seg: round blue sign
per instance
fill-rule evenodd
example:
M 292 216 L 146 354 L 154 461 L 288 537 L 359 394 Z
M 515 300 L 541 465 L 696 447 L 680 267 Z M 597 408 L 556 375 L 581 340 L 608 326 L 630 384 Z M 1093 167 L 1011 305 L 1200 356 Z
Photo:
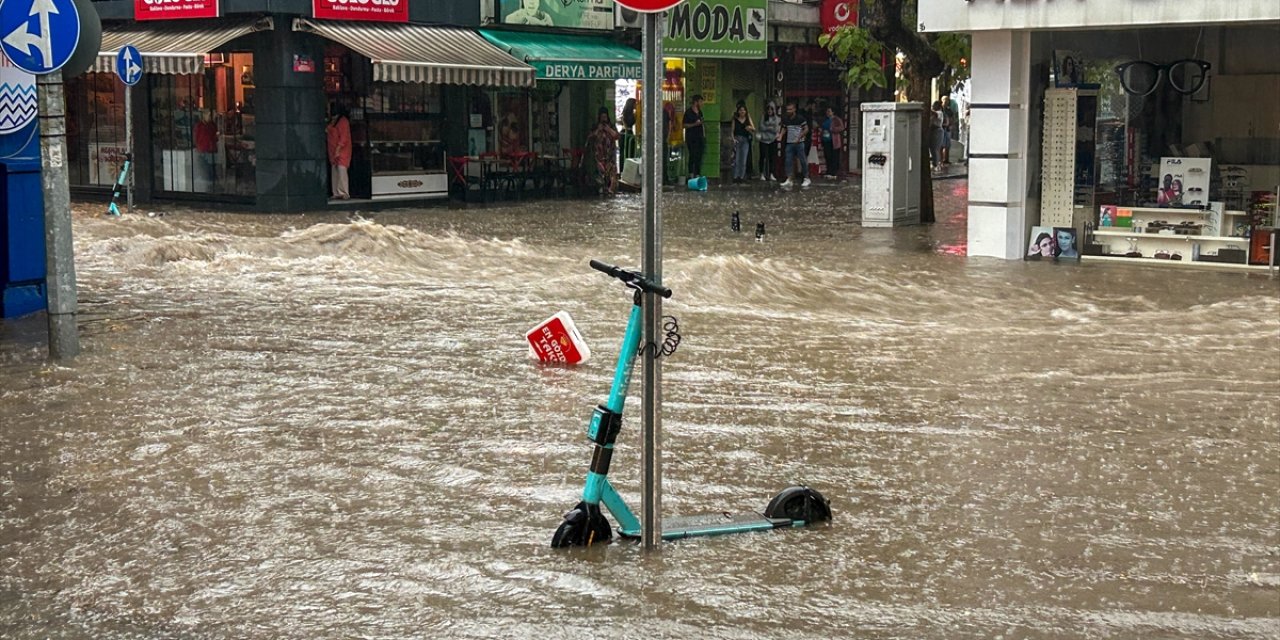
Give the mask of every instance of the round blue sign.
M 72 0 L 0 0 L 0 47 L 15 66 L 33 74 L 42 75 L 58 70 L 68 62 L 77 47 L 80 36 L 80 17 Z
M 117 75 L 126 85 L 131 86 L 136 85 L 143 76 L 142 55 L 134 45 L 125 45 L 117 52 L 115 70 Z

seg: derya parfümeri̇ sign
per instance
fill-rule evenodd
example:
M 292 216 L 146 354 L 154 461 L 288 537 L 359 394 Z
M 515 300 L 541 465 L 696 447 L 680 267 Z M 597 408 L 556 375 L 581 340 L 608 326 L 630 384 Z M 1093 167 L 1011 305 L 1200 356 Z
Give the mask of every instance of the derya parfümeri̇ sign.
M 614 29 L 614 0 L 498 0 L 500 22 L 504 24 L 610 30 Z
M 664 55 L 694 57 L 755 59 L 767 57 L 767 0 L 688 0 L 667 12 L 667 32 L 663 44 Z

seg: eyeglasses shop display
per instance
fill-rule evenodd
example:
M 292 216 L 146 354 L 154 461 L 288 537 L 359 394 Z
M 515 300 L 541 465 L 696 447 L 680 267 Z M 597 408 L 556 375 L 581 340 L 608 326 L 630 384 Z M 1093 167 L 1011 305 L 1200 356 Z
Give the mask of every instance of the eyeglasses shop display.
M 1197 93 L 1205 84 L 1211 65 L 1208 61 L 1194 59 L 1183 59 L 1166 64 L 1159 64 L 1148 61 L 1131 61 L 1118 65 L 1115 70 L 1119 77 L 1123 89 L 1131 95 L 1144 96 L 1150 95 L 1158 89 L 1162 81 L 1167 80 L 1172 88 L 1179 93 L 1189 95 Z
M 1157 195 L 1158 206 L 1131 207 L 1115 205 L 1102 205 L 1099 210 L 1098 225 L 1086 224 L 1084 251 L 1085 256 L 1107 258 L 1146 259 L 1241 265 L 1270 263 L 1270 244 L 1257 241 L 1274 237 L 1274 216 L 1258 216 L 1256 207 L 1246 211 L 1225 209 L 1224 203 L 1208 201 L 1209 178 L 1213 163 L 1208 158 L 1162 158 L 1160 183 Z

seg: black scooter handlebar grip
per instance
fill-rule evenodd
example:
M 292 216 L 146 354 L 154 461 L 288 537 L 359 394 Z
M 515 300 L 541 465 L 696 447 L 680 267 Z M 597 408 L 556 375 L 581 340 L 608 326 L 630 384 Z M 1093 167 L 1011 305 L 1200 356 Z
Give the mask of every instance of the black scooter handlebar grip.
M 594 269 L 602 272 L 613 277 L 619 277 L 621 270 L 614 266 L 606 264 L 597 260 L 593 259 L 589 261 L 589 265 Z

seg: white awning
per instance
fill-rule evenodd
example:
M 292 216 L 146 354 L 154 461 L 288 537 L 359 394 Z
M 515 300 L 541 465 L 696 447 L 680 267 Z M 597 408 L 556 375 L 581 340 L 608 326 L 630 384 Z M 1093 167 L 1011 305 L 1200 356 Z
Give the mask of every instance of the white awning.
M 131 23 L 112 26 L 104 25 L 99 56 L 92 70 L 98 72 L 114 72 L 117 52 L 125 45 L 134 45 L 142 53 L 144 72 L 163 74 L 194 74 L 203 72 L 205 54 L 214 51 L 231 40 L 256 31 L 270 30 L 274 27 L 271 18 L 247 17 L 242 19 L 194 20 Z
M 495 47 L 475 32 L 466 29 L 403 23 L 386 23 L 314 20 L 296 17 L 292 25 L 295 31 L 311 32 L 342 44 L 369 58 L 373 64 L 373 80 L 383 81 L 523 87 L 531 86 L 535 83 L 534 69 Z

